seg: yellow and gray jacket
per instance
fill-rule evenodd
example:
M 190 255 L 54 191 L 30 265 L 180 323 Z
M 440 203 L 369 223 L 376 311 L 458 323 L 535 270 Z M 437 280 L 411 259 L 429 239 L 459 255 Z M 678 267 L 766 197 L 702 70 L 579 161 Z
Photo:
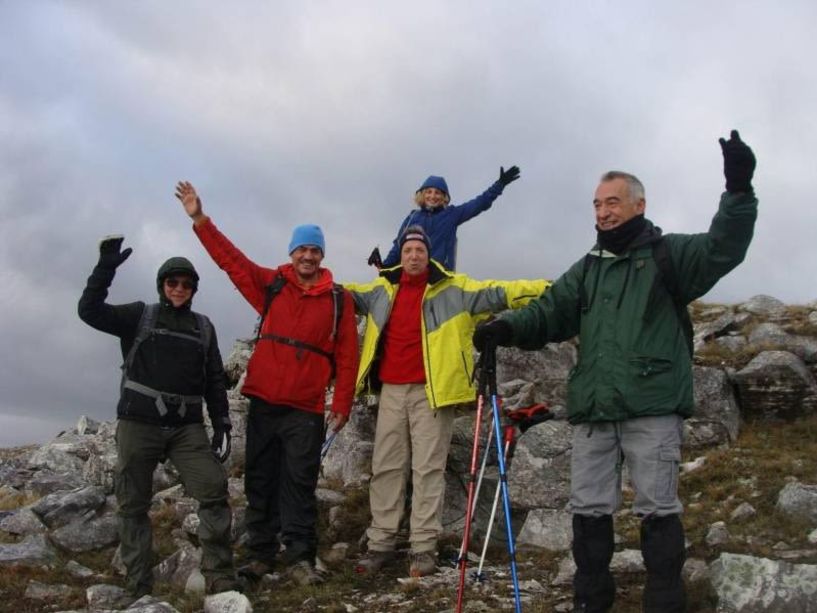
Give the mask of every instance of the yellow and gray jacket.
M 477 281 L 465 275 L 449 272 L 432 259 L 429 266 L 429 280 L 423 296 L 421 324 L 422 343 L 427 397 L 432 409 L 473 401 L 477 392 L 472 380 L 473 366 L 472 336 L 476 322 L 492 313 L 521 307 L 542 294 L 551 285 L 547 280 Z M 388 321 L 402 274 L 402 266 L 382 270 L 376 280 L 367 284 L 343 283 L 354 297 L 357 313 L 366 316 L 366 327 L 361 354 L 356 386 L 356 395 L 366 391 L 373 365 L 377 359 L 381 335 Z

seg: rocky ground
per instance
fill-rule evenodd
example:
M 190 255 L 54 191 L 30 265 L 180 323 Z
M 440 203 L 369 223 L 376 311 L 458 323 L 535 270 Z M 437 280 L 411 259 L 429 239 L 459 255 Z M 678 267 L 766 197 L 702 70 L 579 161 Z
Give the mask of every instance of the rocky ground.
M 368 518 L 367 487 L 376 405 L 360 404 L 326 456 L 318 497 L 322 508 L 320 564 L 327 582 L 307 589 L 293 584 L 282 570 L 266 577 L 260 588 L 246 596 L 231 594 L 205 598 L 198 562 L 196 503 L 186 496 L 170 463 L 157 468 L 152 514 L 155 530 L 157 592 L 152 599 L 129 604 L 122 591 L 121 565 L 118 560 L 112 481 L 114 462 L 113 425 L 81 418 L 76 427 L 42 446 L 0 451 L 0 611 L 289 611 L 453 611 L 458 574 L 453 564 L 461 536 L 475 412 L 464 407 L 457 418 L 448 469 L 444 540 L 437 574 L 418 580 L 409 579 L 404 556 L 373 578 L 353 572 Z M 696 417 L 687 421 L 681 486 L 688 543 L 687 579 L 691 611 L 817 611 L 817 310 L 817 304 L 789 307 L 770 297 L 759 296 L 736 306 L 693 304 L 696 353 L 695 379 Z M 524 611 L 571 611 L 570 518 L 564 508 L 568 492 L 571 427 L 563 418 L 566 374 L 575 363 L 576 347 L 565 342 L 538 352 L 500 351 L 500 392 L 509 413 L 537 402 L 547 402 L 556 418 L 518 434 L 508 472 L 521 597 Z M 497 481 L 497 467 L 490 460 L 479 502 L 467 583 L 466 611 L 513 609 L 514 600 L 504 529 L 494 529 L 481 579 L 474 578 Z M 644 576 L 638 545 L 638 522 L 626 508 L 631 493 L 625 490 L 625 505 L 616 517 L 617 549 L 613 563 L 618 589 L 615 611 L 638 611 Z M 236 551 L 242 553 L 244 497 L 241 481 L 246 404 L 237 392 L 250 350 L 246 343 L 238 342 L 226 363 L 235 387 L 230 393 L 236 437 L 229 468 Z

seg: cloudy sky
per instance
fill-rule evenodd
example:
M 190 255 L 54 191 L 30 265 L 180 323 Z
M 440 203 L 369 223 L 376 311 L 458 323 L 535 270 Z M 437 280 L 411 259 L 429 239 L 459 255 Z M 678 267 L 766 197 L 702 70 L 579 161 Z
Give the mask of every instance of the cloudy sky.
M 459 0 L 427 2 L 288 1 L 231 3 L 202 1 L 66 2 L 0 0 L 0 334 L 0 446 L 44 441 L 85 414 L 100 419 L 113 419 L 121 358 L 115 339 L 86 327 L 76 316 L 76 301 L 97 258 L 97 240 L 105 234 L 122 233 L 134 253 L 116 277 L 109 301 L 153 300 L 155 270 L 169 255 L 188 254 L 203 276 L 195 306 L 216 321 L 222 353 L 251 331 L 256 317 L 199 245 L 172 190 L 180 178 L 195 183 L 214 222 L 256 262 L 272 265 L 282 262 L 293 225 L 318 222 L 327 236 L 327 264 L 339 280 L 367 281 L 373 273 L 364 263 L 372 247 L 388 248 L 419 184 L 429 174 L 445 175 L 455 203 L 474 197 L 496 180 L 500 166 L 519 165 L 523 174 L 487 212 L 460 229 L 459 270 L 478 278 L 556 277 L 593 243 L 592 195 L 601 172 L 615 168 L 637 173 L 647 187 L 648 216 L 667 231 L 705 231 L 724 185 L 718 138 L 736 127 L 759 158 L 755 184 L 761 207 L 755 238 L 745 262 L 705 297 L 709 301 L 738 302 L 763 292 L 794 304 L 815 300 L 817 207 L 808 199 L 817 173 L 817 89 L 812 58 L 817 57 L 817 4 L 811 1 L 633 2 Z

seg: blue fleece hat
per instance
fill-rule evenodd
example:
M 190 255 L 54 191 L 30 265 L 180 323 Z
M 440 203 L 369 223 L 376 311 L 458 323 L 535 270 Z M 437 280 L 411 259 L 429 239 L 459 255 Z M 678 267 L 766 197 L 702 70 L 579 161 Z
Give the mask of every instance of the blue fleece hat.
M 289 246 L 288 251 L 289 255 L 299 247 L 311 245 L 319 247 L 323 255 L 325 255 L 325 245 L 324 236 L 320 227 L 313 224 L 306 224 L 295 226 Z
M 436 176 L 432 175 L 427 178 L 416 192 L 420 192 L 427 188 L 436 188 L 443 192 L 450 197 L 447 184 L 444 178 L 440 176 Z

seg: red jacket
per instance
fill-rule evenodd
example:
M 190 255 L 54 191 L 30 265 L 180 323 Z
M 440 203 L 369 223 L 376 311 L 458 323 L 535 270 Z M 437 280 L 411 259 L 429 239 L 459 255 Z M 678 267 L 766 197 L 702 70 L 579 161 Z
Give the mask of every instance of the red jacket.
M 308 290 L 299 285 L 292 264 L 284 264 L 275 269 L 261 267 L 250 260 L 220 232 L 210 219 L 199 225 L 194 225 L 194 231 L 216 264 L 229 275 L 236 287 L 259 315 L 264 308 L 265 290 L 280 271 L 288 281 L 272 301 L 260 333 L 295 339 L 334 354 L 335 370 L 335 387 L 331 411 L 348 415 L 352 404 L 359 358 L 354 302 L 349 291 L 344 291 L 343 314 L 338 326 L 337 339 L 332 339 L 334 304 L 332 295 L 333 279 L 329 269 L 319 268 L 319 282 Z M 262 339 L 257 344 L 249 361 L 242 394 L 258 398 L 270 404 L 286 405 L 312 412 L 324 413 L 326 389 L 332 378 L 332 365 L 325 356 L 275 341 Z

